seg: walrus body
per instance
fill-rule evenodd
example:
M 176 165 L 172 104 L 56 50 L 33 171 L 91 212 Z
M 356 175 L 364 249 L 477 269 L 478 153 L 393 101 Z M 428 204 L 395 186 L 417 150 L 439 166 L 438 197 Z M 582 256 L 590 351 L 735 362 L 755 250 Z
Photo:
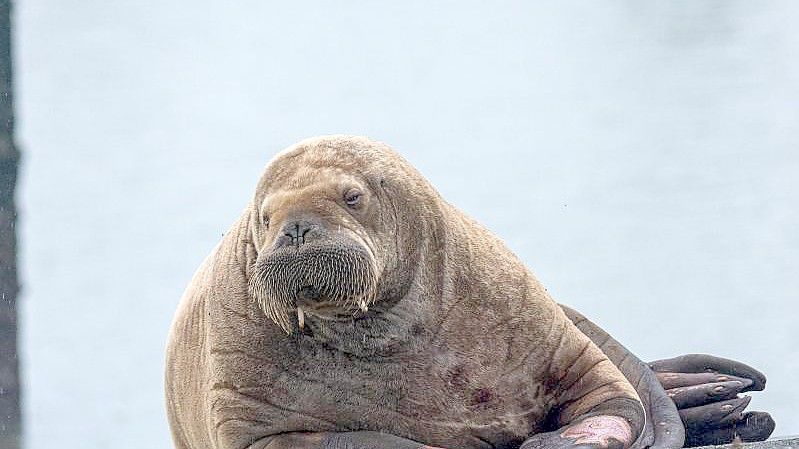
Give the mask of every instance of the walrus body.
M 613 362 L 575 325 L 528 270 L 500 240 L 448 203 L 409 164 L 384 145 L 362 138 L 336 136 L 304 141 L 278 155 L 268 166 L 247 209 L 194 276 L 175 317 L 167 353 L 167 408 L 177 448 L 373 448 L 438 446 L 451 448 L 630 447 L 644 433 L 652 443 L 652 426 L 645 427 L 644 403 L 616 365 L 643 380 L 640 362 L 623 352 Z M 672 403 L 658 406 L 671 412 L 671 421 L 658 423 L 673 430 L 677 447 L 682 444 L 682 428 Z M 648 412 L 654 401 L 644 398 Z

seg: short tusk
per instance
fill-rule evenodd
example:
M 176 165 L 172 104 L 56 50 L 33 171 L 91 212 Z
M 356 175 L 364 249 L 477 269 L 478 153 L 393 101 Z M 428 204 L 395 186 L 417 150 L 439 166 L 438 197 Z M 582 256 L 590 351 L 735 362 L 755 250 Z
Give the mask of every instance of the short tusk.
M 300 329 L 303 329 L 304 327 L 305 322 L 305 318 L 303 310 L 299 307 L 297 309 L 298 324 Z

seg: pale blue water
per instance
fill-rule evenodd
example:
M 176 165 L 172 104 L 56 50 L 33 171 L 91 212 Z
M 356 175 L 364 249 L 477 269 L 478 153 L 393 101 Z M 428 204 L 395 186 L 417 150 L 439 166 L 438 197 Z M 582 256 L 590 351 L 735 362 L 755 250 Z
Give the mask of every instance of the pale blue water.
M 279 149 L 301 138 L 324 133 L 361 133 L 391 143 L 424 172 L 447 198 L 493 229 L 530 265 L 557 299 L 578 307 L 646 359 L 707 351 L 753 363 L 769 375 L 768 391 L 757 394 L 752 407 L 771 411 L 778 423 L 776 435 L 799 434 L 798 346 L 799 198 L 799 3 L 787 1 L 523 2 L 396 2 L 390 7 L 361 2 L 283 4 L 260 2 L 63 2 L 20 0 L 16 5 L 19 138 L 25 156 L 21 190 L 23 360 L 28 448 L 169 448 L 170 442 L 162 404 L 163 347 L 173 309 L 192 273 L 246 203 L 263 165 Z

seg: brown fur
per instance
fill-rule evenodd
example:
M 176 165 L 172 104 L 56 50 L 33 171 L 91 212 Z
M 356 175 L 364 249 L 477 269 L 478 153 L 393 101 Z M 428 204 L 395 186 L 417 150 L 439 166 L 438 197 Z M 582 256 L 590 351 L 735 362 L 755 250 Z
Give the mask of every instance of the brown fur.
M 424 177 L 386 145 L 360 137 L 334 136 L 306 140 L 278 154 L 269 165 L 244 213 L 196 273 L 182 299 L 173 323 L 167 355 L 166 391 L 168 414 L 177 448 L 243 448 L 270 435 L 293 432 L 338 432 L 352 430 L 377 430 L 436 446 L 464 448 L 517 446 L 530 435 L 562 426 L 615 398 L 639 399 L 634 389 L 602 352 L 572 324 L 538 281 L 498 238 L 441 198 Z M 305 215 L 322 220 L 331 242 L 359 248 L 371 264 L 362 276 L 369 288 L 350 294 L 331 293 L 326 312 L 296 295 L 296 287 L 304 281 L 294 280 L 293 294 L 257 287 L 284 224 Z M 355 186 L 364 194 L 360 210 L 350 210 L 341 201 L 342 191 Z M 310 308 L 307 314 L 296 311 L 299 305 Z M 340 282 L 349 283 L 351 274 L 343 274 Z

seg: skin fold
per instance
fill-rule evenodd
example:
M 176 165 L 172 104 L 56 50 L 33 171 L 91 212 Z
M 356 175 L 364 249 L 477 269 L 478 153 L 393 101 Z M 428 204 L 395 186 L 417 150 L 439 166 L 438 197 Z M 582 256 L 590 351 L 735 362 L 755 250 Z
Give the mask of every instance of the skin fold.
M 740 362 L 704 354 L 692 354 L 652 362 L 648 364 L 641 361 L 595 324 L 573 309 L 561 305 L 567 315 L 609 358 L 624 374 L 636 389 L 646 409 L 647 421 L 644 431 L 634 446 L 641 447 L 690 447 L 731 443 L 736 437 L 745 442 L 762 441 L 769 438 L 776 424 L 767 412 L 743 412 L 750 400 L 749 396 L 739 397 L 739 393 L 764 390 L 766 381 L 765 376 L 753 368 Z
M 597 448 L 682 447 L 686 428 L 690 442 L 709 422 L 722 439 L 744 423 L 765 421 L 729 412 L 726 401 L 736 401 L 737 392 L 763 384 L 751 368 L 703 355 L 644 364 L 579 313 L 554 302 L 529 270 L 494 235 L 442 199 L 425 178 L 386 145 L 360 137 L 330 136 L 304 141 L 283 151 L 268 165 L 246 210 L 197 272 L 183 295 L 174 319 L 167 348 L 165 385 L 168 416 L 176 448 L 490 448 Z M 721 373 L 713 377 L 694 376 L 711 370 Z

